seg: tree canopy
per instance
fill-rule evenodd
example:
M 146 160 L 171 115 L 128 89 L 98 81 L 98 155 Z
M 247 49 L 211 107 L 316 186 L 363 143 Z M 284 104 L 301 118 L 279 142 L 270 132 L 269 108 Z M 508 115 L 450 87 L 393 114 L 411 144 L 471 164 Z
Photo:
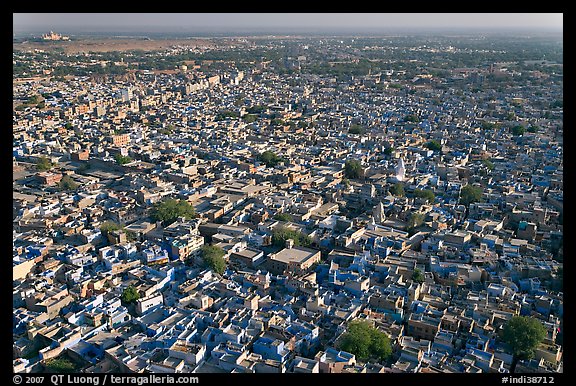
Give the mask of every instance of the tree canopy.
M 70 359 L 62 357 L 57 358 L 51 358 L 46 361 L 44 366 L 47 373 L 71 373 L 76 372 L 76 366 Z
M 45 157 L 39 157 L 36 162 L 36 169 L 39 171 L 46 171 L 52 169 L 53 165 L 49 158 Z
M 379 360 L 385 360 L 391 355 L 392 351 L 390 340 L 386 334 L 370 325 L 367 321 L 357 319 L 349 323 L 346 332 L 341 338 L 340 349 L 354 354 L 357 358 L 365 361 L 373 358 Z
M 155 203 L 151 212 L 151 218 L 155 221 L 162 221 L 164 226 L 171 224 L 180 217 L 184 217 L 187 219 L 191 219 L 196 217 L 196 212 L 194 207 L 186 200 L 169 199 Z
M 79 186 L 79 184 L 74 181 L 70 176 L 66 175 L 60 180 L 59 185 L 60 189 L 70 191 L 76 190 Z
M 516 360 L 530 359 L 534 357 L 535 350 L 539 344 L 543 341 L 547 333 L 545 328 L 539 320 L 530 317 L 522 316 L 513 316 L 504 326 L 502 333 L 502 340 L 509 345 L 513 355 Z
M 488 159 L 483 159 L 482 162 L 488 169 L 488 170 L 492 170 L 494 169 L 494 165 L 492 161 Z
M 420 269 L 416 268 L 413 272 L 412 279 L 413 280 L 419 283 L 421 283 L 423 282 L 425 278 L 423 273 Z
M 132 162 L 132 159 L 128 156 L 124 156 L 118 153 L 118 154 L 115 155 L 114 158 L 119 165 L 123 165 Z
M 389 189 L 390 193 L 394 195 L 395 196 L 404 197 L 405 195 L 404 185 L 403 184 L 398 182 L 390 187 Z
M 365 133 L 366 131 L 366 130 L 362 125 L 356 124 L 352 124 L 349 129 L 348 132 L 351 134 L 358 134 L 360 135 Z
M 125 304 L 129 304 L 134 303 L 140 298 L 140 294 L 134 286 L 130 285 L 123 292 L 121 296 L 121 301 Z
M 350 159 L 345 161 L 345 170 L 344 170 L 346 178 L 353 179 L 358 178 L 361 176 L 362 172 L 362 166 L 359 160 Z
M 269 150 L 266 150 L 258 156 L 258 160 L 263 163 L 268 167 L 273 167 L 275 166 L 281 162 L 285 161 L 285 160 L 277 155 L 273 152 Z
M 414 192 L 414 196 L 416 197 L 425 199 L 428 203 L 433 203 L 435 198 L 435 196 L 432 190 L 426 189 L 423 190 L 419 189 L 415 189 Z
M 274 216 L 274 220 L 283 221 L 289 222 L 293 221 L 293 216 L 288 213 L 279 213 Z
M 415 233 L 415 229 L 422 225 L 424 221 L 425 216 L 423 213 L 417 212 L 412 212 L 409 217 L 407 226 L 407 230 L 410 234 L 414 234 Z
M 412 122 L 414 123 L 419 122 L 419 117 L 415 114 L 409 114 L 405 116 L 404 119 L 405 122 Z
M 203 245 L 201 249 L 202 258 L 205 266 L 211 269 L 215 272 L 219 274 L 223 274 L 226 268 L 226 262 L 223 257 L 225 255 L 225 251 L 221 248 L 217 246 Z
M 101 233 L 105 236 L 109 233 L 113 231 L 122 229 L 122 226 L 113 221 L 106 221 L 101 224 L 100 228 L 99 228 Z
M 244 122 L 248 123 L 252 123 L 256 121 L 258 117 L 257 115 L 253 114 L 247 114 L 242 118 Z
M 526 129 L 521 125 L 516 125 L 512 127 L 510 129 L 513 135 L 518 136 L 522 135 L 525 133 Z
M 438 141 L 434 140 L 430 140 L 424 145 L 429 149 L 435 151 L 439 151 L 442 149 L 442 145 Z
M 470 185 L 466 185 L 461 189 L 460 196 L 460 202 L 466 206 L 467 206 L 471 203 L 480 201 L 482 197 L 482 192 L 483 194 L 482 188 L 476 186 Z
M 280 226 L 274 228 L 272 232 L 272 244 L 278 247 L 283 247 L 287 239 L 294 239 L 294 246 L 300 246 L 307 247 L 312 243 L 312 239 L 307 235 L 300 231 L 294 230 L 286 227 Z

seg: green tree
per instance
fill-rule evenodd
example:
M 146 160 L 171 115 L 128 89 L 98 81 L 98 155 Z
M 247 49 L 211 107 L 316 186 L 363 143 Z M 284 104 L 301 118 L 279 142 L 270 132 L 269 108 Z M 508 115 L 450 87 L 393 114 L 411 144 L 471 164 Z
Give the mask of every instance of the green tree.
M 293 221 L 293 217 L 288 213 L 279 213 L 274 216 L 274 220 L 283 221 L 289 222 Z
M 480 201 L 482 197 L 482 192 L 483 194 L 482 188 L 476 186 L 470 185 L 466 185 L 461 189 L 460 196 L 460 203 L 467 206 L 471 203 Z
M 179 217 L 183 217 L 187 219 L 191 219 L 196 217 L 196 212 L 194 207 L 187 200 L 168 199 L 154 204 L 151 211 L 151 218 L 155 221 L 161 221 L 164 227 L 176 221 Z
M 389 189 L 390 193 L 394 195 L 395 196 L 404 197 L 405 195 L 404 185 L 402 183 L 398 182 L 390 187 Z
M 409 114 L 405 116 L 404 119 L 405 122 L 412 122 L 414 123 L 419 122 L 419 117 L 415 114 Z
M 346 177 L 350 179 L 355 179 L 360 177 L 362 172 L 362 166 L 360 162 L 360 161 L 353 159 L 348 159 L 345 163 L 344 172 Z
M 46 360 L 45 365 L 45 373 L 72 373 L 76 371 L 76 366 L 70 359 L 62 357 L 57 358 L 53 358 Z
M 555 108 L 563 108 L 563 100 L 554 100 L 550 105 L 550 107 L 554 109 Z
M 483 123 L 482 121 L 482 126 L 481 126 L 483 130 L 492 130 L 496 128 L 498 128 L 498 124 L 491 122 L 484 121 Z
M 442 146 L 439 141 L 434 140 L 430 140 L 424 145 L 429 149 L 435 151 L 441 151 L 442 147 Z
M 525 133 L 526 129 L 521 125 L 516 125 L 512 127 L 510 129 L 513 135 L 518 136 L 522 135 Z
M 283 126 L 285 123 L 283 119 L 279 118 L 273 118 L 271 121 L 271 125 L 276 126 Z
M 364 134 L 366 130 L 363 126 L 356 124 L 352 124 L 350 127 L 348 132 L 351 134 Z
M 140 295 L 138 291 L 134 286 L 130 285 L 123 291 L 121 296 L 121 300 L 125 305 L 135 303 L 140 297 Z
M 31 105 L 35 105 L 41 102 L 40 97 L 39 95 L 32 95 L 34 96 L 29 97 L 27 101 L 24 103 Z
M 107 237 L 107 234 L 113 231 L 123 229 L 120 225 L 113 221 L 106 221 L 101 224 L 101 225 L 99 229 L 103 236 Z
M 420 269 L 416 268 L 413 272 L 412 279 L 413 280 L 419 283 L 421 283 L 425 280 L 424 275 Z
M 416 197 L 425 199 L 428 203 L 433 203 L 435 199 L 435 196 L 432 190 L 426 189 L 423 190 L 419 189 L 415 189 L 414 192 L 414 196 Z
M 488 159 L 483 159 L 482 162 L 490 171 L 494 169 L 494 165 L 492 161 Z
M 350 185 L 350 181 L 346 178 L 342 178 L 341 183 L 344 185 L 345 189 L 348 189 Z
M 245 123 L 252 123 L 256 121 L 258 117 L 256 116 L 258 115 L 251 114 L 247 114 L 242 118 Z
M 511 372 L 515 369 L 518 360 L 530 359 L 534 357 L 535 350 L 547 335 L 546 329 L 541 322 L 534 318 L 523 316 L 513 316 L 504 326 L 502 333 L 502 338 L 505 343 L 509 345 L 512 352 L 513 358 Z
M 258 156 L 258 160 L 263 163 L 268 167 L 273 167 L 275 166 L 284 160 L 273 152 L 268 150 L 266 150 Z
M 47 171 L 53 168 L 54 166 L 48 157 L 39 157 L 36 162 L 36 169 L 39 171 Z
M 115 161 L 120 165 L 123 165 L 132 162 L 132 159 L 128 156 L 124 156 L 118 153 L 114 157 Z
M 294 240 L 294 245 L 299 246 L 308 247 L 312 243 L 312 239 L 307 235 L 299 231 L 288 228 L 282 226 L 278 226 L 273 229 L 272 234 L 272 242 L 274 246 L 280 247 L 284 247 L 286 240 L 290 239 Z
M 423 213 L 418 212 L 415 212 L 411 213 L 408 221 L 407 230 L 410 234 L 414 234 L 416 229 L 417 228 L 423 224 L 425 216 Z
M 539 129 L 540 128 L 536 125 L 530 125 L 527 130 L 528 132 L 533 133 L 537 133 Z
M 393 154 L 394 150 L 394 148 L 392 147 L 388 147 L 384 150 L 384 154 L 388 156 L 391 156 Z
M 220 275 L 223 274 L 226 268 L 226 262 L 223 256 L 225 255 L 225 251 L 221 248 L 217 246 L 203 245 L 201 249 L 201 253 L 204 265 Z
M 76 190 L 79 186 L 79 184 L 74 181 L 69 175 L 65 175 L 60 181 L 59 184 L 60 189 L 70 191 Z
M 389 337 L 383 332 L 373 327 L 368 321 L 356 319 L 348 324 L 347 330 L 343 335 L 340 342 L 340 349 L 352 353 L 359 359 L 365 361 L 373 358 L 380 361 L 388 359 L 392 352 L 392 348 Z

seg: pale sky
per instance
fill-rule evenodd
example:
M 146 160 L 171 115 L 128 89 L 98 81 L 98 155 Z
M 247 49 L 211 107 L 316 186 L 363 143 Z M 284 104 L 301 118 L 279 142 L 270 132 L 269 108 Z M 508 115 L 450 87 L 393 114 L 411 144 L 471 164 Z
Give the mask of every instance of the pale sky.
M 50 29 L 60 32 L 100 30 L 137 31 L 170 31 L 202 29 L 214 30 L 218 29 L 233 30 L 264 29 L 273 31 L 275 29 L 329 30 L 402 29 L 418 28 L 451 29 L 466 28 L 491 30 L 496 29 L 519 29 L 528 30 L 551 29 L 561 31 L 563 27 L 563 13 L 558 13 L 13 13 L 14 32 L 27 32 Z

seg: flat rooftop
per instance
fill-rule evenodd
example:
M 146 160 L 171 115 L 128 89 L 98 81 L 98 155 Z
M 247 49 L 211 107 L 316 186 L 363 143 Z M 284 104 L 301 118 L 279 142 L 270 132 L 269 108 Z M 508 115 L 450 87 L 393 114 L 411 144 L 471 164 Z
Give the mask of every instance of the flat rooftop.
M 301 247 L 295 247 L 291 248 L 285 248 L 270 257 L 272 260 L 284 262 L 284 263 L 288 264 L 292 262 L 303 263 L 315 256 L 319 251 L 307 248 Z

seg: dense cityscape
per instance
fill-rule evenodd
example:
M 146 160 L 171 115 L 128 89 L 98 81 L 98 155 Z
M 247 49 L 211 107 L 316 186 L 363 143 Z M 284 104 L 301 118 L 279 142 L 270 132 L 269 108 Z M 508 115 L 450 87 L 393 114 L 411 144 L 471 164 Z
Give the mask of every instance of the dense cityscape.
M 561 35 L 424 34 L 379 36 L 256 36 L 179 39 L 158 49 L 114 49 L 114 38 L 81 38 L 48 31 L 34 39 L 13 38 L 13 372 L 24 373 L 563 373 L 563 48 Z M 155 39 L 144 38 L 134 44 L 154 44 Z

